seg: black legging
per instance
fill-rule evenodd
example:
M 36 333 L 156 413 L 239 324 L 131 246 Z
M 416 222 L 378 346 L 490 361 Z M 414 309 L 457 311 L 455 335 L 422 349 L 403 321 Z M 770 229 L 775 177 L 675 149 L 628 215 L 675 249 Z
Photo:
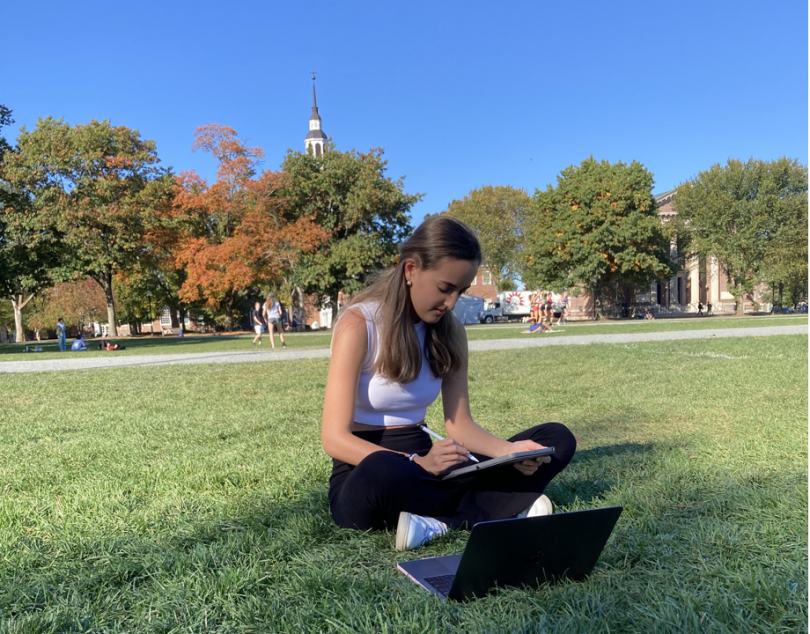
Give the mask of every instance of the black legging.
M 470 528 L 478 522 L 513 517 L 533 504 L 548 484 L 572 460 L 576 447 L 576 440 L 568 428 L 558 422 L 539 425 L 513 436 L 510 441 L 530 439 L 543 445 L 556 447 L 550 463 L 541 465 L 533 475 L 525 476 L 512 466 L 506 466 L 445 481 L 427 471 L 403 455 L 389 451 L 378 451 L 368 455 L 356 467 L 334 459 L 329 494 L 332 517 L 339 526 L 364 530 L 395 528 L 400 512 L 405 511 L 438 519 L 455 529 Z M 354 432 L 359 438 L 395 451 L 426 455 L 433 444 L 428 434 L 416 427 Z M 473 454 L 483 461 L 487 456 Z

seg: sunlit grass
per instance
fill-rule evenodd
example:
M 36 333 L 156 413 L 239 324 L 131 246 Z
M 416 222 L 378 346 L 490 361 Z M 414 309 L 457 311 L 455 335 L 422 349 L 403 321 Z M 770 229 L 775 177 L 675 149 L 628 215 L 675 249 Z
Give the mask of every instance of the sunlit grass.
M 267 364 L 172 366 L 4 376 L 0 415 L 0 632 L 81 632 L 807 632 L 807 336 L 787 336 L 518 350 L 472 354 L 470 374 L 473 413 L 482 425 L 504 436 L 547 419 L 566 422 L 579 439 L 579 454 L 548 491 L 559 511 L 622 504 L 626 509 L 595 571 L 585 582 L 507 591 L 468 604 L 442 603 L 396 572 L 398 559 L 461 552 L 468 533 L 456 532 L 415 553 L 395 553 L 393 533 L 363 533 L 336 528 L 328 514 L 326 495 L 330 463 L 320 448 L 319 425 L 327 365 L 325 359 Z M 442 431 L 439 402 L 429 410 L 428 423 Z
M 523 332 L 528 327 L 522 324 L 467 325 L 468 340 L 483 340 L 524 338 L 535 339 L 600 334 L 625 334 L 643 332 L 691 331 L 692 330 L 803 325 L 808 323 L 808 316 L 777 316 L 714 317 L 710 318 L 662 319 L 651 321 L 635 320 L 568 323 L 554 329 L 560 332 L 527 334 Z M 221 336 L 151 337 L 120 338 L 115 341 L 126 347 L 123 351 L 100 351 L 96 349 L 99 339 L 88 339 L 87 344 L 90 349 L 85 352 L 59 352 L 56 340 L 0 345 L 0 361 L 26 361 L 94 356 L 106 357 L 151 354 L 171 354 L 268 351 L 270 347 L 269 339 L 265 334 L 261 348 L 251 346 L 253 334 Z M 289 350 L 330 347 L 331 331 L 310 332 L 285 334 L 285 340 Z M 26 345 L 29 349 L 38 346 L 42 348 L 41 352 L 25 352 Z M 280 339 L 276 336 L 276 348 L 280 349 Z

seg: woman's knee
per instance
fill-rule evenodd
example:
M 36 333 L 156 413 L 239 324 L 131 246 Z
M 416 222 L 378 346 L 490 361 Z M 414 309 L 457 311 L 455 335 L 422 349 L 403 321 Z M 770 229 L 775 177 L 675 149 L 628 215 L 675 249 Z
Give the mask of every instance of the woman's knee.
M 545 446 L 551 446 L 555 447 L 555 452 L 554 457 L 566 465 L 570 462 L 576 450 L 576 438 L 567 426 L 558 422 L 550 422 L 538 425 L 528 430 L 525 437 Z
M 576 450 L 577 442 L 575 437 L 568 427 L 561 423 L 556 422 L 546 423 L 549 427 L 548 432 L 554 436 L 553 442 L 555 447 L 555 457 L 563 462 L 567 465 L 573 457 Z
M 357 465 L 351 474 L 352 488 L 366 491 L 375 490 L 387 490 L 394 483 L 398 482 L 401 478 L 401 468 L 406 462 L 401 455 L 388 451 L 377 451 L 370 454 Z

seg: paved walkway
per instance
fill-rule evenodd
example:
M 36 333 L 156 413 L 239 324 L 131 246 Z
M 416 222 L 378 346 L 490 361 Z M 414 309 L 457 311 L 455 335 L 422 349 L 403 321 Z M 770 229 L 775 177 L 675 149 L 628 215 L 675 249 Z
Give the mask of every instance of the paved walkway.
M 0 373 L 35 372 L 185 364 L 258 362 L 326 358 L 330 357 L 330 349 L 325 349 L 263 351 L 253 350 L 238 352 L 138 355 L 115 357 L 91 357 L 36 361 L 0 362 Z M 596 334 L 547 338 L 540 334 L 514 339 L 478 340 L 469 342 L 469 350 L 474 351 L 485 351 L 568 345 L 615 344 L 693 339 L 752 337 L 788 335 L 808 335 L 808 325 L 757 327 L 708 330 L 676 331 L 600 335 Z

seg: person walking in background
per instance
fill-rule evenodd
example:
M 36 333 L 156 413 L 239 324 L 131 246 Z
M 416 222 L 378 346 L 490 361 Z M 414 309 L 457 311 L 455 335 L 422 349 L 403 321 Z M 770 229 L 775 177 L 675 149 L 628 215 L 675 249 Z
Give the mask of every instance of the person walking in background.
M 66 339 L 66 329 L 65 324 L 63 318 L 60 317 L 57 322 L 56 327 L 56 331 L 59 347 L 59 351 L 63 352 L 67 350 Z
M 706 315 L 713 315 L 711 302 L 708 302 L 706 307 L 707 309 Z
M 532 319 L 536 322 L 538 322 L 540 318 L 540 301 L 541 293 L 539 289 L 530 297 L 530 319 Z
M 546 297 L 547 293 L 544 291 L 538 293 L 538 297 L 536 301 L 538 302 L 537 319 L 537 323 L 541 322 L 545 319 L 546 315 Z
M 552 301 L 551 305 L 552 309 L 552 315 L 549 321 L 549 325 L 552 326 L 554 325 L 554 320 L 557 319 L 557 325 L 559 325 L 562 318 L 562 305 L 561 300 L 562 296 L 560 293 L 552 292 Z
M 260 302 L 256 301 L 253 309 L 250 314 L 250 324 L 256 334 L 252 342 L 252 346 L 261 345 L 261 341 L 262 333 L 266 324 L 261 304 Z
M 270 293 L 267 298 L 264 307 L 265 316 L 272 348 L 275 349 L 274 336 L 274 329 L 278 331 L 282 347 L 287 348 L 286 344 L 284 340 L 283 329 L 281 326 L 282 308 L 279 302 L 275 300 L 273 293 Z
M 703 314 L 703 305 L 700 301 L 697 306 L 698 310 L 697 315 L 700 316 L 704 315 Z
M 561 308 L 561 313 L 560 318 L 558 321 L 558 326 L 567 321 L 569 310 L 569 296 L 568 291 L 564 291 L 560 300 Z

